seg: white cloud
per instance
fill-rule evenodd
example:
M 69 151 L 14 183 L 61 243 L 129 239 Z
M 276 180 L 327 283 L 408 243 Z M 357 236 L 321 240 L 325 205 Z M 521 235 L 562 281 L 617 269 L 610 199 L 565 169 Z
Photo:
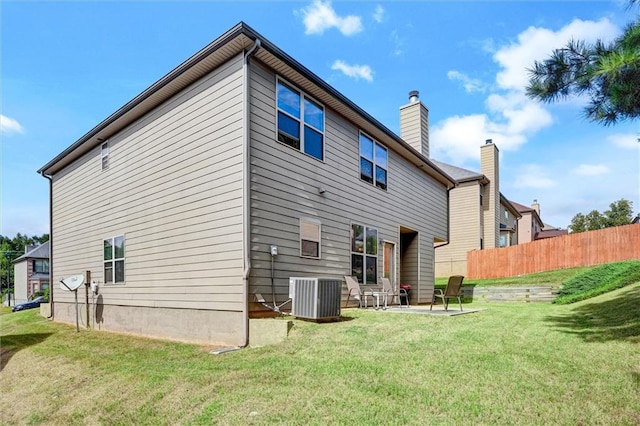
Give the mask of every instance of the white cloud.
M 615 146 L 625 149 L 640 149 L 640 137 L 631 133 L 627 134 L 617 134 L 611 135 L 607 137 L 607 141 Z
M 374 12 L 373 17 L 374 21 L 378 23 L 381 23 L 383 20 L 385 12 L 385 9 L 379 4 L 378 3 Z
M 528 82 L 527 68 L 531 67 L 535 60 L 542 60 L 549 56 L 553 49 L 562 47 L 572 38 L 584 40 L 590 42 L 597 39 L 610 40 L 616 36 L 618 30 L 608 19 L 604 18 L 598 21 L 583 21 L 577 19 L 555 32 L 544 28 L 530 27 L 518 35 L 515 41 L 503 46 L 490 45 L 490 39 L 477 47 L 483 51 L 492 50 L 494 62 L 500 67 L 495 78 L 496 84 L 492 86 L 456 70 L 449 71 L 447 76 L 451 80 L 461 81 L 466 92 L 471 93 L 475 91 L 490 90 L 485 103 L 485 111 L 470 115 L 450 117 L 432 126 L 431 151 L 436 159 L 439 155 L 455 164 L 462 165 L 468 160 L 477 161 L 479 154 L 479 147 L 485 139 L 492 138 L 500 150 L 517 150 L 539 131 L 553 124 L 553 117 L 544 105 L 530 99 L 525 95 L 525 88 Z M 544 185 L 550 183 L 539 179 L 536 185 Z M 623 143 L 621 139 L 611 142 L 618 144 Z M 623 142 L 627 147 L 630 142 Z
M 435 158 L 458 165 L 463 165 L 469 162 L 478 162 L 480 147 L 486 139 L 492 139 L 501 151 L 515 151 L 527 142 L 528 136 L 552 124 L 552 117 L 543 107 L 527 99 L 522 94 L 510 93 L 506 95 L 492 94 L 484 101 L 489 114 L 479 114 L 450 117 L 433 125 L 431 129 L 431 155 Z
M 350 65 L 341 60 L 336 60 L 333 64 L 331 68 L 333 70 L 338 70 L 342 72 L 347 76 L 353 78 L 357 80 L 361 78 L 370 82 L 374 81 L 373 80 L 373 72 L 371 68 L 367 65 Z
M 555 32 L 545 28 L 530 27 L 517 36 L 517 41 L 498 49 L 494 56 L 494 61 L 503 68 L 496 76 L 496 81 L 501 88 L 523 91 L 527 84 L 529 76 L 526 70 L 531 67 L 536 60 L 543 60 L 550 56 L 551 52 L 566 45 L 572 38 L 592 42 L 597 39 L 612 40 L 618 33 L 618 28 L 605 17 L 598 21 L 584 21 L 577 19 Z
M 360 16 L 351 15 L 344 17 L 338 16 L 332 6 L 330 0 L 324 2 L 321 0 L 314 0 L 313 3 L 302 10 L 303 20 L 305 27 L 305 34 L 321 34 L 326 30 L 335 27 L 344 35 L 348 36 L 362 31 L 363 28 Z
M 474 79 L 456 70 L 451 70 L 447 73 L 447 77 L 451 80 L 457 80 L 462 82 L 464 88 L 467 93 L 480 92 L 485 92 L 486 86 L 482 81 L 478 79 Z
M 390 35 L 390 38 L 393 45 L 393 49 L 392 54 L 394 56 L 400 56 L 404 54 L 405 52 L 405 43 L 403 39 L 401 39 L 396 30 L 393 30 Z
M 606 166 L 601 164 L 599 165 L 581 164 L 572 170 L 572 173 L 582 176 L 595 176 L 605 174 L 609 172 L 609 168 Z
M 555 181 L 548 177 L 548 171 L 541 166 L 536 164 L 528 164 L 523 166 L 521 171 L 518 174 L 513 184 L 514 187 L 519 188 L 523 188 L 546 189 L 554 187 L 558 184 Z
M 0 114 L 0 134 L 5 134 L 24 133 L 24 129 L 20 123 L 16 120 L 7 116 Z

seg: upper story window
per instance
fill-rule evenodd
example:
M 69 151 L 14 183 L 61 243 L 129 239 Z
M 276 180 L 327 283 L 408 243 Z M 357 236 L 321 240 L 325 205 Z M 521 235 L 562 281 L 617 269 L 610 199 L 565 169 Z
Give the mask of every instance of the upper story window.
M 102 170 L 104 170 L 108 169 L 109 163 L 109 145 L 108 141 L 104 142 L 101 146 L 101 162 Z
M 323 106 L 307 97 L 305 94 L 278 80 L 277 87 L 277 116 L 278 140 L 288 145 L 320 160 L 324 160 L 324 110 Z
M 104 280 L 105 284 L 124 283 L 125 279 L 125 241 L 124 236 L 116 236 L 116 237 L 105 239 L 103 243 L 104 248 L 103 252 L 104 270 Z
M 49 261 L 44 259 L 34 259 L 33 262 L 33 272 L 36 273 L 49 273 Z
M 360 132 L 360 167 L 361 179 L 377 186 L 382 189 L 387 190 L 387 184 L 388 152 L 386 148 L 369 137 Z

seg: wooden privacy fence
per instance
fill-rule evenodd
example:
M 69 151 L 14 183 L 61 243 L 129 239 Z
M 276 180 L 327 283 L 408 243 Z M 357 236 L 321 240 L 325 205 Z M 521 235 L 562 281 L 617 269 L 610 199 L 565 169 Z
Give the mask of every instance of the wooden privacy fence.
M 640 259 L 640 224 L 627 225 L 539 240 L 510 247 L 471 251 L 467 253 L 467 279 L 487 279 L 508 277 L 551 270 L 594 265 L 627 260 Z

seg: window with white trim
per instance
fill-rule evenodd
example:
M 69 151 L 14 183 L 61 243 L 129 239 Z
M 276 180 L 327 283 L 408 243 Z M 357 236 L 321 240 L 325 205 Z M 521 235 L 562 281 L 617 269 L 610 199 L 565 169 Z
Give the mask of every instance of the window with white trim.
M 108 141 L 104 142 L 101 146 L 101 162 L 102 170 L 104 170 L 108 169 L 109 163 L 109 145 Z
M 367 285 L 377 285 L 378 235 L 377 229 L 357 224 L 351 224 L 351 275 L 356 277 L 360 283 Z
M 323 106 L 311 99 L 302 92 L 279 80 L 277 84 L 277 119 L 278 141 L 286 144 L 320 160 L 324 160 L 324 110 Z
M 378 187 L 384 190 L 387 189 L 388 152 L 386 148 L 363 133 L 360 133 L 360 167 L 361 179 Z
M 105 284 L 125 283 L 125 239 L 123 235 L 111 238 L 105 239 L 103 243 L 104 280 Z
M 316 221 L 308 219 L 300 218 L 300 253 L 301 257 L 320 259 L 321 224 Z

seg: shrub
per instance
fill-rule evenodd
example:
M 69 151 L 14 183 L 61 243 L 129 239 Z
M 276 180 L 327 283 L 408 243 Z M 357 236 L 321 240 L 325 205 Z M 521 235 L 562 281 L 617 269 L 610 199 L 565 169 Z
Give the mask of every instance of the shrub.
M 577 275 L 563 283 L 554 302 L 558 304 L 567 304 L 576 302 L 600 295 L 636 282 L 640 281 L 640 261 L 625 261 L 598 266 L 583 273 Z

